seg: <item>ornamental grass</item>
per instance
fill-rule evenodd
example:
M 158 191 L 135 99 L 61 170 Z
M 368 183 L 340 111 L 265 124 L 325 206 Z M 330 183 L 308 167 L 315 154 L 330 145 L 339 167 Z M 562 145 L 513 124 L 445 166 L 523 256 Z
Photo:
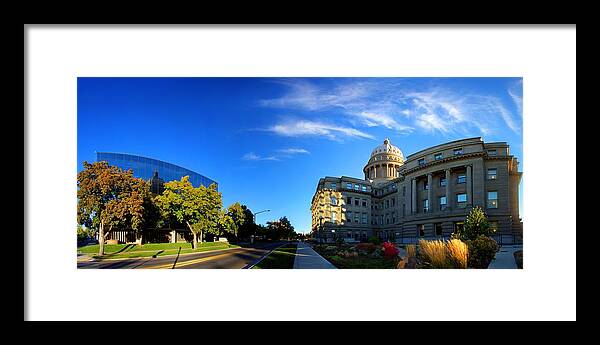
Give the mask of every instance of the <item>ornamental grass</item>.
M 456 268 L 466 269 L 468 260 L 468 248 L 467 244 L 458 239 L 452 239 L 446 243 L 447 250 L 447 254 L 452 265 Z
M 406 256 L 409 257 L 416 257 L 416 245 L 412 244 L 408 244 L 407 246 L 406 244 Z
M 419 252 L 423 259 L 431 265 L 431 268 L 450 268 L 445 241 L 437 240 L 428 241 L 421 239 L 419 242 Z

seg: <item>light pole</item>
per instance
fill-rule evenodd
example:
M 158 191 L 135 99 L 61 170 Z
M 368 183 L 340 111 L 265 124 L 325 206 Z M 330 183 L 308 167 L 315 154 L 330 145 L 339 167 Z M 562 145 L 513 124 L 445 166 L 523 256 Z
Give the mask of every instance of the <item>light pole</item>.
M 255 225 L 256 223 L 256 215 L 261 213 L 268 212 L 271 210 L 269 209 L 265 209 L 267 210 L 258 211 L 260 212 L 253 213 L 253 221 Z M 252 235 L 251 239 L 251 243 L 253 243 L 254 235 Z

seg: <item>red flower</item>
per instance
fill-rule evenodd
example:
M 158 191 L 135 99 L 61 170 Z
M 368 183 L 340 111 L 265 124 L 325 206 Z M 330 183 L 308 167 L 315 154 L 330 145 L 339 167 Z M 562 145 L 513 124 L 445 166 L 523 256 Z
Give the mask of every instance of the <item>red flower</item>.
M 398 255 L 399 251 L 398 247 L 397 249 L 394 243 L 388 242 L 384 242 L 383 245 L 384 257 L 394 257 Z

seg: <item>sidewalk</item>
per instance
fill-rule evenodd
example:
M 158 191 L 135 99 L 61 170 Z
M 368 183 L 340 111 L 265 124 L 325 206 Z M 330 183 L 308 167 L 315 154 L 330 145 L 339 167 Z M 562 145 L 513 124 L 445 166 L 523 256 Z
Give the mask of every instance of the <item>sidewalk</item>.
M 488 269 L 517 269 L 517 267 L 513 253 L 518 250 L 522 250 L 522 245 L 514 246 L 507 245 L 501 247 L 499 252 L 496 254 L 495 258 L 488 267 Z
M 297 250 L 293 269 L 336 269 L 336 267 L 326 260 L 315 251 L 307 244 L 303 242 L 298 242 Z

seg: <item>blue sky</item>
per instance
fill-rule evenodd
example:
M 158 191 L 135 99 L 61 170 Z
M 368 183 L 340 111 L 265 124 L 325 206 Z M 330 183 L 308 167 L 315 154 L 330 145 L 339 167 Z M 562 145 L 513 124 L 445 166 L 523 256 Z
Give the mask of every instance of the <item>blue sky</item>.
M 299 232 L 310 231 L 310 202 L 319 179 L 324 176 L 350 176 L 359 178 L 373 148 L 387 138 L 407 156 L 419 150 L 451 140 L 480 136 L 486 141 L 506 141 L 523 168 L 522 143 L 522 78 L 78 78 L 78 171 L 82 169 L 82 161 L 95 161 L 95 151 L 123 152 L 159 159 L 188 168 L 217 181 L 226 206 L 238 200 L 256 212 L 267 208 L 272 211 L 257 216 L 260 224 L 286 215 Z

